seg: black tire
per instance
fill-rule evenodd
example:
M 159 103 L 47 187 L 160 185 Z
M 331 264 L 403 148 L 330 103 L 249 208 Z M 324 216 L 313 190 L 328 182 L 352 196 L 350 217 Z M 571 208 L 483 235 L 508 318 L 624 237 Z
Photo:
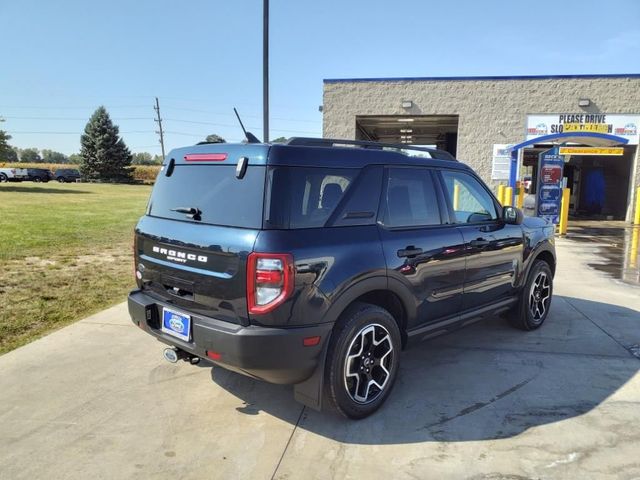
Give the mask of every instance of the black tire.
M 36 177 L 32 180 L 37 183 L 38 183 L 42 182 L 42 178 L 40 177 Z
M 64 177 L 58 177 L 58 179 L 57 179 L 59 183 L 65 183 L 65 181 L 66 181 Z
M 4 183 L 8 182 L 8 178 L 5 173 L 0 173 L 0 183 Z
M 553 275 L 550 267 L 548 263 L 542 260 L 536 260 L 532 266 L 525 285 L 521 291 L 518 303 L 508 314 L 508 319 L 511 325 L 516 328 L 527 331 L 535 330 L 541 326 L 547 318 L 551 304 L 553 292 Z
M 400 351 L 402 346 L 400 331 L 396 322 L 389 312 L 377 306 L 364 303 L 358 303 L 349 308 L 341 317 L 334 328 L 329 346 L 325 368 L 325 384 L 328 401 L 340 414 L 353 419 L 362 419 L 374 413 L 384 402 L 392 390 L 398 372 Z

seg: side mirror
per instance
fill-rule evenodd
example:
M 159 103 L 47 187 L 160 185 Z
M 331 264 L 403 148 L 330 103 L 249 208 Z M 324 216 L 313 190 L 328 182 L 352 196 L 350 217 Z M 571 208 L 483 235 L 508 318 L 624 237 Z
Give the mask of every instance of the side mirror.
M 504 206 L 502 212 L 502 219 L 505 224 L 509 224 L 518 225 L 522 224 L 524 216 L 522 210 L 512 206 Z

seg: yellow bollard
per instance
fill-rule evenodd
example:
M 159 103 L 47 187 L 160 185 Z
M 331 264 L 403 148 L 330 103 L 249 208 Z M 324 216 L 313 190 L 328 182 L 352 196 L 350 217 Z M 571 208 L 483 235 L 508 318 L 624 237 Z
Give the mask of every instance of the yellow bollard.
M 453 199 L 453 207 L 454 211 L 458 211 L 459 209 L 460 186 L 458 183 L 457 183 L 454 184 Z
M 560 218 L 560 222 L 558 232 L 561 235 L 566 235 L 567 231 L 570 196 L 570 188 L 564 188 L 562 192 L 561 213 Z
M 502 184 L 501 183 L 498 187 L 497 198 L 498 196 L 498 200 L 502 206 L 503 204 L 504 206 L 504 200 L 503 202 L 504 196 L 505 186 Z
M 519 183 L 518 192 L 517 190 L 516 204 L 517 208 L 522 209 L 524 204 L 524 193 L 525 188 L 524 186 L 524 182 L 520 181 Z
M 513 200 L 513 188 L 511 187 L 506 187 L 504 191 L 504 195 L 503 204 L 505 206 L 512 206 Z
M 640 232 L 640 226 L 634 227 L 632 235 L 631 247 L 630 256 L 630 264 L 631 268 L 635 268 L 637 260 L 638 254 L 638 240 Z
M 637 188 L 636 197 L 636 202 L 635 211 L 634 224 L 636 225 L 640 225 L 640 187 Z

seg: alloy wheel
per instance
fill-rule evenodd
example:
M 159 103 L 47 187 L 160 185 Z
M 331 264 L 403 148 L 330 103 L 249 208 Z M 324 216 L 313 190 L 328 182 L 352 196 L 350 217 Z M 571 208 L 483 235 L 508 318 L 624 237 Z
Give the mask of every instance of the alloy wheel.
M 546 314 L 549 306 L 551 295 L 551 287 L 548 275 L 544 272 L 539 272 L 531 286 L 529 297 L 529 309 L 532 316 L 533 320 L 537 322 L 542 320 Z
M 380 324 L 370 324 L 361 329 L 354 337 L 350 344 L 346 355 L 344 371 L 344 384 L 348 394 L 353 401 L 362 404 L 367 404 L 372 402 L 383 392 L 391 377 L 392 364 L 395 360 L 394 355 L 394 350 L 389 331 Z

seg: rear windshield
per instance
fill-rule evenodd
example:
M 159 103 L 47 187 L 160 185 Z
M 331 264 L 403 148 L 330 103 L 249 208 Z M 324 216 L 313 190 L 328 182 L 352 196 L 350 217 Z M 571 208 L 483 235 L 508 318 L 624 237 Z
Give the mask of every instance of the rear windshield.
M 265 228 L 290 229 L 315 228 L 324 226 L 354 180 L 360 170 L 354 169 L 307 167 L 271 167 L 267 173 L 268 192 L 265 207 Z
M 260 229 L 262 224 L 263 203 L 266 167 L 251 165 L 247 168 L 244 178 L 236 179 L 236 165 L 176 165 L 171 176 L 167 178 L 164 168 L 158 175 L 149 203 L 148 214 L 157 217 L 217 225 Z M 200 220 L 189 219 L 187 214 L 171 210 L 177 208 L 194 208 L 200 211 Z

